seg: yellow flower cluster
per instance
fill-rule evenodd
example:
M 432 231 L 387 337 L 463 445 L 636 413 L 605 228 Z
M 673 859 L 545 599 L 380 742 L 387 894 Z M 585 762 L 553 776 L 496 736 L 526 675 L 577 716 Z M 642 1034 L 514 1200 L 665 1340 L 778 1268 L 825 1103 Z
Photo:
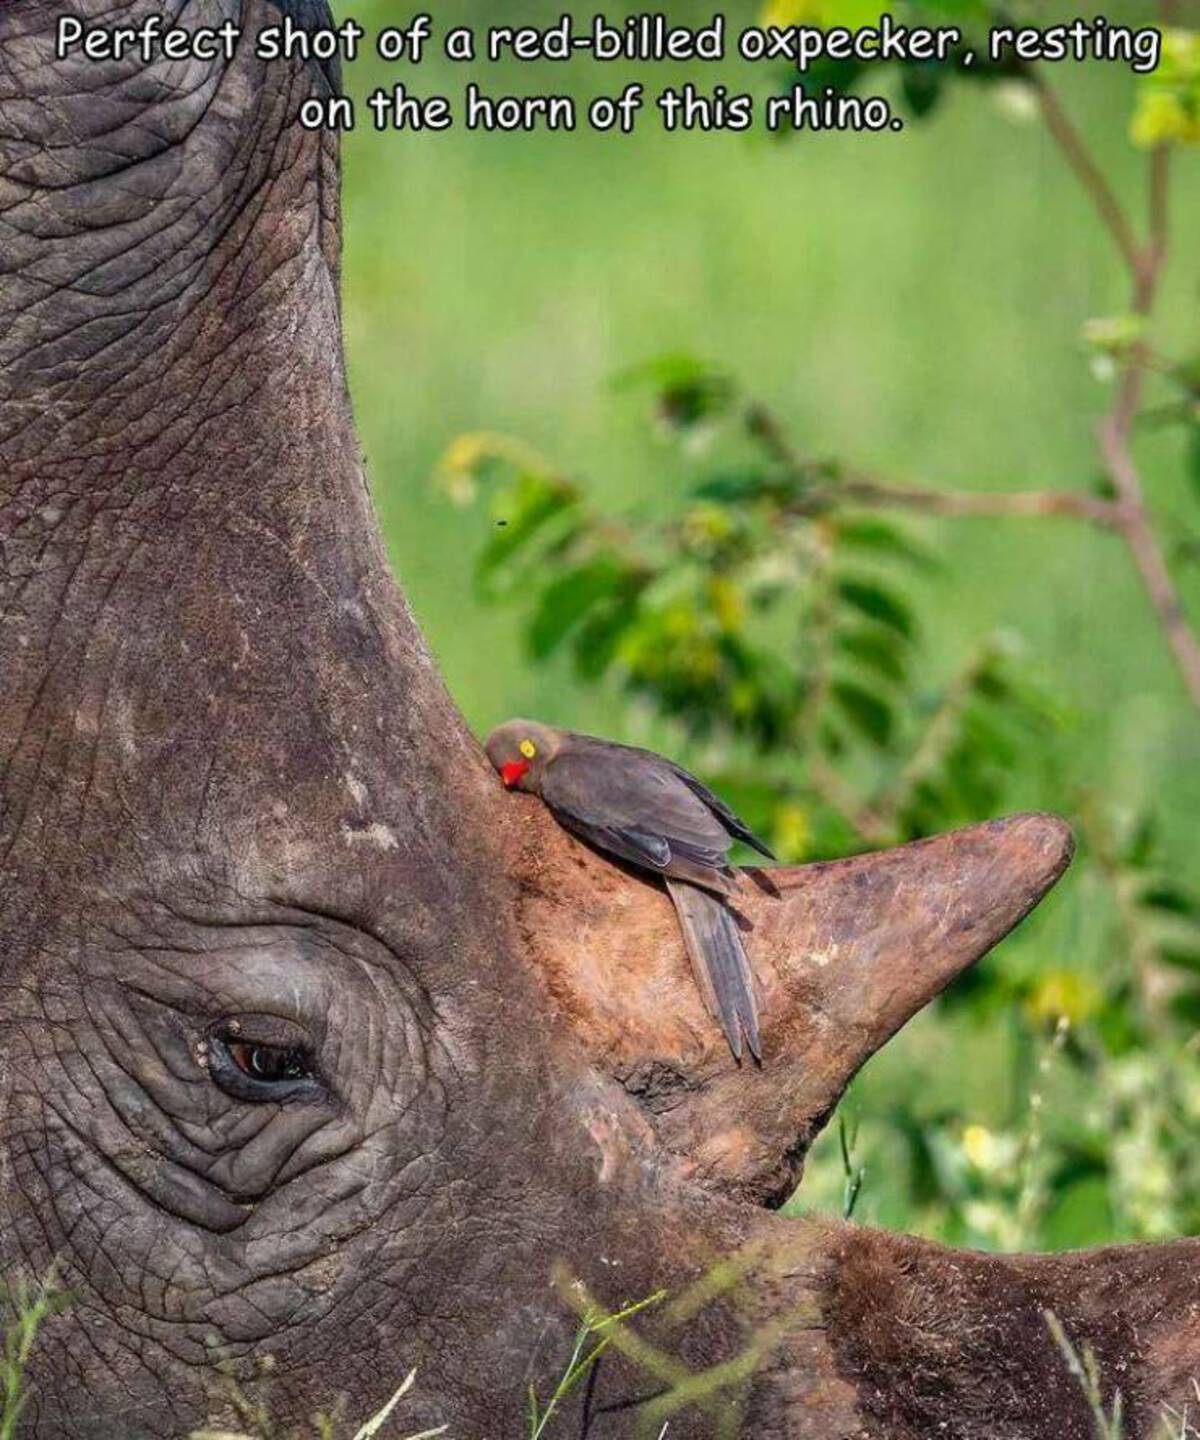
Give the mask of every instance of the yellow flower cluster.
M 764 28 L 773 27 L 781 29 L 792 26 L 810 25 L 822 28 L 841 26 L 854 29 L 877 22 L 884 7 L 876 0 L 766 0 L 760 16 L 760 23 Z
M 1025 1000 L 1026 1013 L 1035 1024 L 1052 1024 L 1064 1017 L 1074 1025 L 1080 1024 L 1097 1012 L 1103 997 L 1098 986 L 1088 977 L 1075 972 L 1059 970 L 1046 973 L 1035 984 Z
M 1158 68 L 1140 82 L 1138 100 L 1131 122 L 1131 137 L 1135 144 L 1147 148 L 1169 143 L 1200 144 L 1200 32 L 1180 29 L 1170 29 L 1163 32 L 1162 57 Z

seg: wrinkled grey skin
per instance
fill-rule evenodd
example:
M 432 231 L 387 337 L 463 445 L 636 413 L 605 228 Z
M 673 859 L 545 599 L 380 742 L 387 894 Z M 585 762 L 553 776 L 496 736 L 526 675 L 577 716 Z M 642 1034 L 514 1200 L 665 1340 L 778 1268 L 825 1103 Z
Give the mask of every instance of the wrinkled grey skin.
M 59 2 L 5 0 L 0 17 L 0 1271 L 8 1284 L 56 1271 L 74 1300 L 38 1342 L 23 1434 L 43 1440 L 179 1437 L 201 1421 L 234 1423 L 227 1371 L 246 1387 L 269 1355 L 274 1420 L 295 1433 L 341 1397 L 361 1421 L 415 1365 L 419 1380 L 400 1433 L 447 1421 L 458 1440 L 519 1434 L 526 1384 L 547 1385 L 563 1366 L 574 1325 L 550 1274 L 558 1257 L 612 1303 L 685 1287 L 716 1257 L 768 1230 L 786 1256 L 671 1334 L 670 1351 L 695 1366 L 741 1351 L 747 1325 L 775 1314 L 797 1320 L 738 1398 L 753 1436 L 1082 1437 L 1090 1424 L 1040 1320 L 1046 1303 L 1123 1378 L 1134 1437 L 1162 1399 L 1186 1400 L 1197 1348 L 1189 1300 L 1194 1245 L 1031 1261 L 972 1257 L 869 1232 L 779 1221 L 723 1192 L 780 1170 L 751 1135 L 757 1116 L 825 1114 L 865 1056 L 1023 914 L 1066 864 L 1062 829 L 1037 818 L 948 839 L 944 896 L 922 850 L 793 876 L 787 902 L 811 929 L 832 913 L 887 1013 L 829 1032 L 847 997 L 833 966 L 774 996 L 767 1064 L 739 1101 L 729 1057 L 656 1031 L 656 1017 L 610 1010 L 611 1047 L 647 1032 L 645 1063 L 594 1053 L 593 996 L 543 982 L 547 959 L 571 954 L 582 926 L 618 955 L 622 930 L 657 936 L 659 896 L 589 859 L 497 782 L 450 704 L 385 563 L 367 498 L 341 371 L 335 144 L 292 123 L 299 99 L 330 84 L 320 67 L 259 64 L 245 45 L 231 65 L 55 62 L 50 51 Z M 248 1096 L 220 1047 L 237 1033 L 306 1050 L 314 1077 Z M 632 1435 L 647 1380 L 606 1361 L 592 1404 L 592 1436 Z M 193 25 L 236 15 L 250 34 L 282 13 L 267 0 L 205 0 L 185 7 Z M 521 903 L 576 886 L 578 907 L 523 929 Z M 955 963 L 905 990 L 911 932 L 928 960 L 941 939 Z M 675 930 L 653 944 L 672 954 L 670 1016 L 690 986 Z M 700 1115 L 699 1152 L 730 1114 L 729 1147 L 699 1165 L 684 1152 Z M 670 1440 L 712 1433 L 712 1417 L 693 1411 L 672 1418 Z M 83 0 L 84 14 L 121 22 L 139 7 Z M 844 875 L 851 903 L 824 908 L 830 876 Z M 921 905 L 896 900 L 920 873 Z M 872 940 L 875 913 L 896 952 Z
M 360 1420 L 419 1362 L 422 1377 L 412 1421 L 479 1416 L 516 1405 L 539 1341 L 550 1351 L 568 1319 L 534 1258 L 553 1245 L 564 1196 L 583 1180 L 589 1150 L 547 1047 L 515 1044 L 524 976 L 502 962 L 494 905 L 470 862 L 492 785 L 430 667 L 376 542 L 340 377 L 334 144 L 290 123 L 300 97 L 327 84 L 321 70 L 259 64 L 244 46 L 233 65 L 53 62 L 49 50 L 57 5 L 25 0 L 0 12 L 0 560 L 1 960 L 0 1251 L 6 1276 L 43 1274 L 54 1258 L 75 1302 L 38 1349 L 27 1433 L 38 1436 L 166 1436 L 228 1410 L 215 1362 L 275 1357 L 278 1414 L 305 1416 L 349 1391 Z M 250 1028 L 283 1018 L 313 1050 L 327 1083 L 285 1104 L 243 1102 L 222 1091 L 207 1065 L 211 1028 L 236 1015 Z M 481 1135 L 499 1132 L 537 1182 L 481 1166 Z M 242 12 L 233 0 L 187 6 L 192 24 Z M 250 32 L 280 12 L 256 0 L 243 13 Z M 82 10 L 116 21 L 137 12 L 92 0 Z M 412 782 L 462 770 L 456 792 Z

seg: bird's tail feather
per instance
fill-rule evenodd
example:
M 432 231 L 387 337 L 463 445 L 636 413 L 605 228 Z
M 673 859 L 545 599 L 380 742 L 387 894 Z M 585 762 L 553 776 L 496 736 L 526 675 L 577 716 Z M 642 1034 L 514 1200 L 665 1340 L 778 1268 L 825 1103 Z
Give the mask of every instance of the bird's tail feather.
M 678 915 L 686 946 L 698 986 L 709 1010 L 720 1022 L 736 1059 L 741 1059 L 744 1042 L 756 1060 L 762 1060 L 754 980 L 735 919 L 721 898 L 688 883 L 668 878 L 667 885 Z

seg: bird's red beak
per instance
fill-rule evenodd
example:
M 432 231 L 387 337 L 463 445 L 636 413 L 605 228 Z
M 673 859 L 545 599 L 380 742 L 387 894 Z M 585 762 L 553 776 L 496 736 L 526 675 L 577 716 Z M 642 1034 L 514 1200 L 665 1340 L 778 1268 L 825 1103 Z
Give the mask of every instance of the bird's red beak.
M 505 788 L 511 788 L 530 770 L 530 764 L 525 759 L 506 763 L 500 767 L 500 775 Z

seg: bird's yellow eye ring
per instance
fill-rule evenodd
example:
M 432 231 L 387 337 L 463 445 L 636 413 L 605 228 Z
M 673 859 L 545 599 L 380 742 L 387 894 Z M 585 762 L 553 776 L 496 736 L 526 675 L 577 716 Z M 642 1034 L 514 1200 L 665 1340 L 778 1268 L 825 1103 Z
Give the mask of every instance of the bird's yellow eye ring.
M 535 757 L 537 753 L 537 748 L 533 741 L 529 739 L 523 739 L 519 744 L 519 752 L 527 759 L 531 759 Z

